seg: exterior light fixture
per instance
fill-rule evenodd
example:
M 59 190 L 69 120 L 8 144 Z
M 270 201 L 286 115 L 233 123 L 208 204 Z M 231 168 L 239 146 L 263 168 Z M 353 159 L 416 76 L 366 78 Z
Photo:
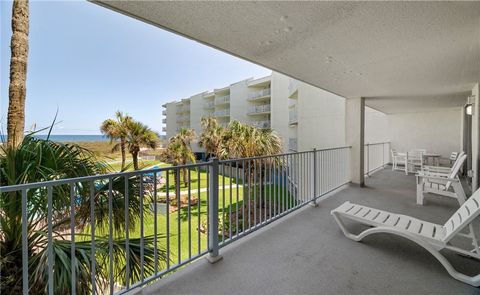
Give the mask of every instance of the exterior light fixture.
M 472 116 L 474 112 L 473 108 L 475 97 L 472 95 L 467 98 L 467 104 L 465 106 L 465 113 L 468 115 Z

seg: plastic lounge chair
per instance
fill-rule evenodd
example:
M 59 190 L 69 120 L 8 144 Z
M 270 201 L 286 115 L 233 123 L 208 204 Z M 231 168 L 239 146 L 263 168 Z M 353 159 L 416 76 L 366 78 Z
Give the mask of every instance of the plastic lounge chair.
M 417 204 L 423 205 L 424 201 L 424 193 L 431 193 L 444 196 L 455 198 L 462 204 L 466 200 L 466 196 L 460 181 L 458 174 L 467 157 L 465 154 L 457 159 L 453 167 L 443 171 L 444 172 L 437 172 L 440 170 L 425 170 L 417 173 L 416 177 L 417 179 Z
M 331 213 L 346 237 L 355 241 L 360 241 L 364 238 L 372 234 L 381 233 L 388 233 L 403 237 L 414 242 L 428 251 L 438 260 L 453 278 L 476 287 L 480 286 L 480 274 L 473 276 L 469 276 L 457 271 L 445 257 L 439 252 L 442 250 L 449 250 L 461 255 L 477 259 L 480 259 L 480 253 L 477 240 L 473 231 L 471 231 L 472 226 L 472 222 L 480 213 L 480 190 L 477 190 L 448 220 L 444 225 L 436 224 L 418 219 L 405 215 L 397 214 L 364 206 L 346 202 L 337 208 L 331 211 Z M 349 219 L 371 227 L 356 235 L 348 231 L 342 219 Z M 452 241 L 454 239 L 466 238 L 472 241 L 473 249 L 464 249 L 467 247 L 454 246 Z M 463 231 L 470 230 L 468 234 Z

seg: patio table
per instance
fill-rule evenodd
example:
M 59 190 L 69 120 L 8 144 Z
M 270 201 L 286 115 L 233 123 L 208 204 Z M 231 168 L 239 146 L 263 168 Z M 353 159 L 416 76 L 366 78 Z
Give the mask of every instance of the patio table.
M 429 161 L 430 160 L 431 160 L 433 165 L 438 166 L 439 166 L 439 160 L 441 156 L 440 154 L 434 153 L 425 153 L 421 156 L 423 156 L 423 158 L 428 165 Z

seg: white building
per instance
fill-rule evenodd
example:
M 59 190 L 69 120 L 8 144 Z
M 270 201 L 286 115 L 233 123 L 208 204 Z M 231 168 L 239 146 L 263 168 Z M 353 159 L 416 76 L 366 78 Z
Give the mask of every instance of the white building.
M 193 128 L 198 135 L 202 130 L 200 122 L 202 117 L 214 116 L 218 119 L 219 123 L 225 126 L 231 121 L 235 120 L 253 125 L 259 128 L 271 128 L 279 134 L 283 141 L 285 151 L 300 151 L 315 148 L 323 148 L 345 145 L 345 98 L 288 77 L 275 71 L 270 76 L 254 79 L 248 79 L 237 82 L 225 87 L 194 95 L 188 98 L 164 104 L 164 109 L 162 113 L 165 117 L 162 121 L 166 125 L 163 129 L 168 139 L 182 128 Z M 194 152 L 201 153 L 202 149 L 195 142 L 193 146 Z

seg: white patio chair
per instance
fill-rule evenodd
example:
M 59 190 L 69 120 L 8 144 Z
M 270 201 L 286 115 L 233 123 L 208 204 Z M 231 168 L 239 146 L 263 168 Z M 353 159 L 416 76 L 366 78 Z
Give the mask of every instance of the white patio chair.
M 423 156 L 426 152 L 426 150 L 424 149 L 413 149 L 407 153 L 407 168 L 406 175 L 410 172 L 415 172 L 417 168 L 421 170 L 422 170 L 423 166 Z
M 474 258 L 480 260 L 480 250 L 478 246 L 478 242 L 474 233 L 472 222 L 480 213 L 480 190 L 477 190 L 447 221 L 444 225 L 435 224 L 405 215 L 393 213 L 347 202 L 332 211 L 331 212 L 343 233 L 346 237 L 355 241 L 360 241 L 367 236 L 378 233 L 389 233 L 409 239 L 425 249 L 433 255 L 443 266 L 452 277 L 458 280 L 476 287 L 480 286 L 480 274 L 473 276 L 469 276 L 457 271 L 445 257 L 440 252 L 440 250 L 446 249 L 462 255 Z M 349 219 L 373 227 L 367 229 L 356 235 L 348 231 L 342 219 Z M 469 249 L 465 247 L 465 243 L 459 243 L 460 246 L 455 246 L 453 242 L 454 237 L 456 242 L 460 239 L 468 239 L 472 241 L 473 249 Z M 469 230 L 469 233 L 465 233 L 464 230 Z
M 395 150 L 396 149 L 391 149 L 392 165 L 392 171 L 398 170 L 405 171 L 406 173 L 407 167 L 407 163 L 406 158 L 407 160 L 407 154 L 405 153 L 400 153 Z M 403 166 L 398 166 L 401 165 Z
M 467 155 L 464 154 L 457 159 L 453 167 L 443 171 L 433 168 L 434 170 L 425 170 L 418 172 L 416 176 L 417 180 L 417 204 L 423 205 L 424 201 L 424 193 L 431 193 L 444 196 L 455 198 L 462 204 L 466 200 L 466 196 L 462 186 L 458 175 L 461 168 L 465 162 Z

